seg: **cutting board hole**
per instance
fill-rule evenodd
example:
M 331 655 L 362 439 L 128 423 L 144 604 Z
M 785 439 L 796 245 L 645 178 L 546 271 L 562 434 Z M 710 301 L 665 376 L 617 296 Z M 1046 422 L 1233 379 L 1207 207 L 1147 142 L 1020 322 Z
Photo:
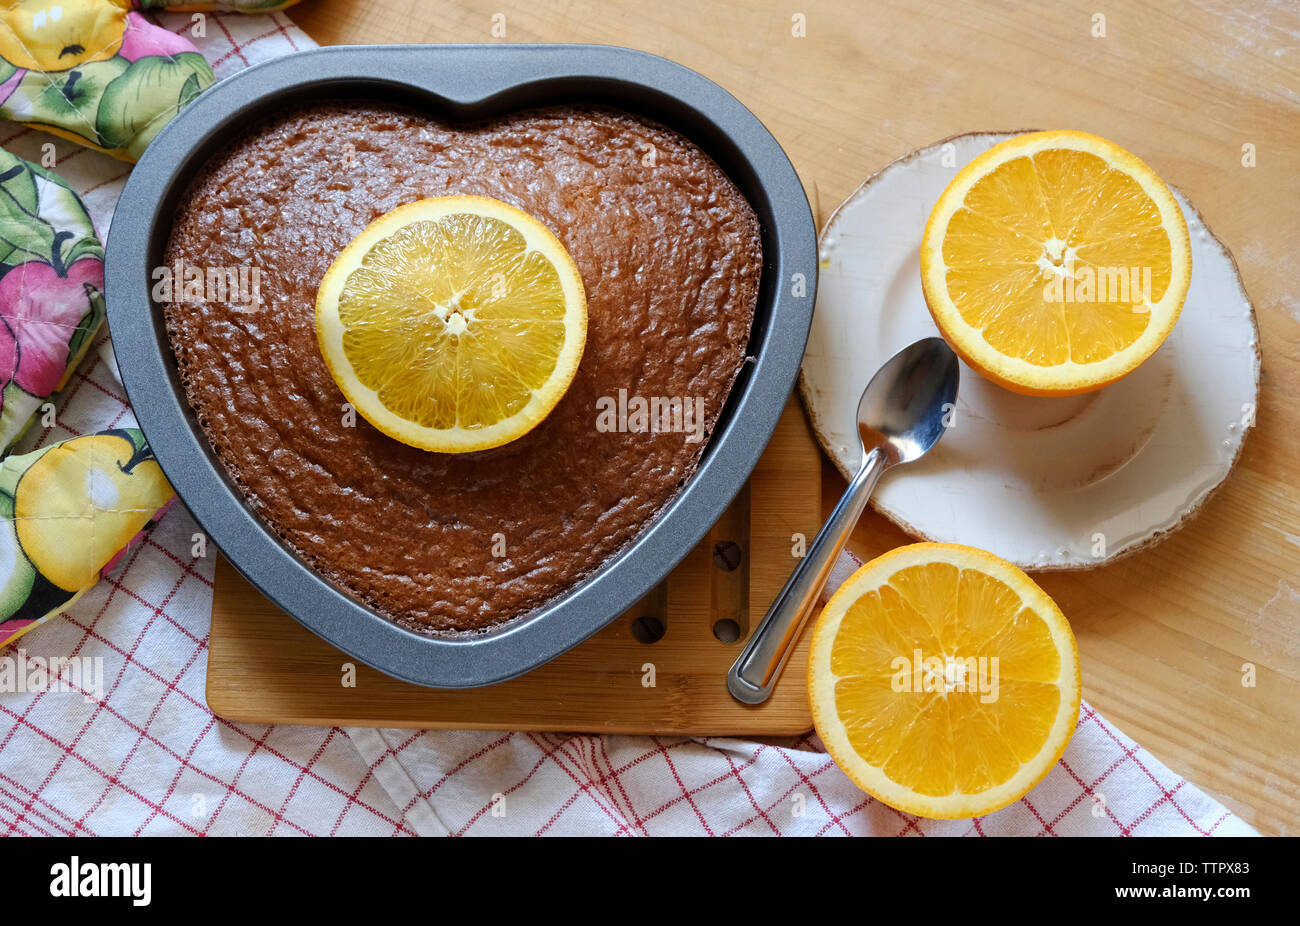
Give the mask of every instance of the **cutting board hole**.
M 715 564 L 724 571 L 731 572 L 738 568 L 744 555 L 740 545 L 733 541 L 721 541 L 715 544 L 713 557 Z
M 734 643 L 740 638 L 740 627 L 737 621 L 730 619 L 721 619 L 714 623 L 713 628 L 714 636 L 723 643 Z
M 631 625 L 631 631 L 634 638 L 644 644 L 652 644 L 662 639 L 666 632 L 666 627 L 663 621 L 653 616 L 643 616 L 632 620 Z

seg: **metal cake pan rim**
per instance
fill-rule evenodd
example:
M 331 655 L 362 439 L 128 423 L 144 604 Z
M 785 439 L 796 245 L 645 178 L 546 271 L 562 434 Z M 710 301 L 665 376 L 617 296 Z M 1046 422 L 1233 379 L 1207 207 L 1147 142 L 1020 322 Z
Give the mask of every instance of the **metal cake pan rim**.
M 345 653 L 393 677 L 433 688 L 466 688 L 498 683 L 537 668 L 601 630 L 648 593 L 701 540 L 745 483 L 774 431 L 796 378 L 811 320 L 817 273 L 816 231 L 801 182 L 779 143 L 743 104 L 708 78 L 665 58 L 625 48 L 596 45 L 328 46 L 262 62 L 226 78 L 188 104 L 155 138 L 128 179 L 114 215 L 106 247 L 107 314 L 124 386 L 146 438 L 178 495 L 216 547 L 253 585 L 308 629 Z M 570 87 L 561 102 L 576 102 L 572 89 L 584 83 L 638 87 L 671 100 L 721 131 L 740 156 L 766 200 L 764 274 L 768 282 L 755 314 L 766 313 L 766 332 L 753 351 L 752 369 L 732 388 L 742 390 L 692 478 L 636 538 L 568 593 L 505 629 L 471 637 L 426 636 L 403 628 L 349 597 L 295 555 L 229 483 L 229 476 L 193 422 L 193 414 L 169 367 L 175 364 L 149 293 L 149 258 L 160 227 L 170 223 L 165 201 L 194 177 L 196 152 L 215 143 L 216 135 L 256 105 L 314 88 L 387 85 L 455 107 L 481 106 L 523 88 Z M 802 274 L 803 292 L 790 281 Z

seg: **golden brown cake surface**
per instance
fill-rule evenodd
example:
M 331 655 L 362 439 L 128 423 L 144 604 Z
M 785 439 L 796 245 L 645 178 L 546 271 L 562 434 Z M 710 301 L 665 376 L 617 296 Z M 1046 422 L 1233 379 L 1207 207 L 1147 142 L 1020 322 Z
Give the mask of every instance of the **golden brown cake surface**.
M 574 586 L 637 536 L 694 472 L 707 439 L 691 443 L 689 431 L 609 431 L 608 402 L 619 398 L 702 400 L 709 433 L 744 359 L 757 298 L 762 262 L 758 222 L 749 204 L 708 156 L 678 134 L 633 116 L 605 110 L 569 107 L 521 112 L 486 124 L 454 125 L 384 103 L 339 103 L 292 111 L 256 126 L 215 158 L 182 200 L 165 254 L 166 265 L 259 269 L 260 306 L 247 308 L 234 301 L 170 302 L 164 312 L 186 394 L 214 449 L 255 510 L 294 551 L 350 595 L 409 628 L 428 632 L 484 629 L 528 613 Z M 548 418 L 522 439 L 477 456 L 438 455 L 389 439 L 361 418 L 346 427 L 344 402 L 319 353 L 313 324 L 316 288 L 334 258 L 371 220 L 405 202 L 452 193 L 493 196 L 535 215 L 561 238 L 581 272 L 588 298 L 589 328 L 582 364 L 569 390 Z

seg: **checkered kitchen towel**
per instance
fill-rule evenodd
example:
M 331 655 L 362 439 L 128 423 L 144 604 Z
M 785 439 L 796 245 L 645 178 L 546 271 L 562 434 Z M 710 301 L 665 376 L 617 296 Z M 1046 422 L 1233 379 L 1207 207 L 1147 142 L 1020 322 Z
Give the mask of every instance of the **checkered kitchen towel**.
M 213 716 L 203 700 L 212 580 L 212 557 L 195 555 L 196 524 L 178 506 L 104 579 L 63 615 L 30 632 L 0 656 L 33 690 L 0 691 L 0 834 L 716 834 L 1049 835 L 1252 834 L 1252 828 L 1149 755 L 1085 705 L 1075 737 L 1057 768 L 1024 800 L 982 819 L 943 822 L 920 820 L 867 798 L 839 772 L 811 735 L 779 746 L 733 740 L 282 727 L 230 723 Z M 58 401 L 57 426 L 27 436 L 22 449 L 134 421 L 113 369 L 105 335 L 91 354 Z M 117 161 L 19 125 L 0 126 L 0 142 L 12 152 L 39 163 L 44 143 L 56 142 L 58 172 L 80 191 L 103 237 L 129 168 Z M 269 16 L 209 16 L 207 36 L 193 38 L 220 78 L 260 60 L 314 45 L 283 13 Z M 78 657 L 79 678 L 66 671 L 60 684 L 37 684 L 35 669 L 53 657 Z M 190 14 L 163 14 L 157 21 L 180 33 L 190 29 Z M 842 581 L 854 564 L 846 558 L 832 584 Z

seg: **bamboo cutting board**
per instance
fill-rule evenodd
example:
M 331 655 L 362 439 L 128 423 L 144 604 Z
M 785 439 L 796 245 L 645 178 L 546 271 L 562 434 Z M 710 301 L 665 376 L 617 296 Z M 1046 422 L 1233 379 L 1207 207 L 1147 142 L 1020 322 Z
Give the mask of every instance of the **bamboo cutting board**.
M 749 482 L 710 533 L 646 599 L 585 643 L 525 676 L 487 688 L 452 691 L 427 689 L 396 680 L 353 660 L 311 633 L 267 600 L 222 558 L 216 566 L 206 697 L 214 714 L 236 721 L 316 725 L 533 730 L 618 733 L 794 735 L 812 728 L 805 686 L 808 633 L 804 636 L 769 701 L 756 708 L 732 700 L 725 686 L 725 673 L 795 565 L 794 552 L 801 538 L 809 542 L 820 525 L 820 455 L 800 408 L 792 399 Z

